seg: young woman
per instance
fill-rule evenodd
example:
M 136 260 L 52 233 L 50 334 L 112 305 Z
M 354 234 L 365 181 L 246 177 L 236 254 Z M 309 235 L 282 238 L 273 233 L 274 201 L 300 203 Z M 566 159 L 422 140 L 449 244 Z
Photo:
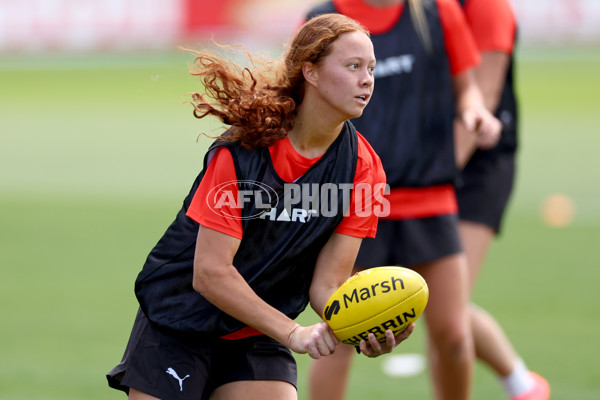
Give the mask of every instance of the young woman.
M 201 77 L 207 95 L 194 94 L 194 114 L 199 118 L 213 114 L 231 128 L 209 148 L 203 168 L 176 218 L 150 254 L 134 285 L 140 307 L 122 362 L 107 375 L 110 386 L 127 392 L 130 399 L 296 399 L 296 365 L 290 350 L 317 358 L 332 354 L 338 342 L 325 322 L 303 327 L 292 320 L 309 304 L 320 314 L 329 296 L 350 275 L 362 238 L 375 235 L 377 215 L 354 209 L 358 203 L 376 206 L 385 175 L 377 155 L 348 120 L 361 115 L 373 92 L 375 58 L 368 32 L 356 22 L 340 15 L 327 15 L 306 23 L 295 34 L 281 64 L 263 64 L 253 71 L 235 66 L 209 54 L 197 53 L 194 75 Z M 384 344 L 373 337 L 359 346 L 368 357 L 388 353 L 411 333 L 412 325 L 407 333 L 394 337 L 390 330 Z M 370 186 L 374 192 L 360 191 L 364 198 L 347 200 L 341 187 L 354 184 Z M 318 204 L 308 202 L 324 188 Z
M 517 34 L 517 25 L 515 15 L 508 0 L 460 0 L 483 61 L 474 71 L 487 108 L 494 111 L 503 124 L 502 136 L 498 144 L 489 150 L 477 149 L 471 134 L 458 126 L 455 132 L 457 165 L 463 169 L 457 187 L 457 196 L 459 207 L 459 229 L 461 240 L 468 262 L 470 287 L 473 287 L 488 250 L 494 238 L 500 231 L 502 218 L 512 190 L 515 172 L 515 157 L 517 145 L 517 104 L 515 96 L 513 69 L 513 52 Z M 494 318 L 481 308 L 473 306 L 470 312 L 476 356 L 492 368 L 499 377 L 508 397 L 513 400 L 547 400 L 550 395 L 550 388 L 546 380 L 537 374 L 529 371 Z
M 492 147 L 499 138 L 501 123 L 487 111 L 472 70 L 479 63 L 479 56 L 459 4 L 454 0 L 348 0 L 332 0 L 317 6 L 308 17 L 324 13 L 338 12 L 356 19 L 370 30 L 378 65 L 375 75 L 378 89 L 362 116 L 353 121 L 373 146 L 382 161 L 391 191 L 387 198 L 390 203 L 390 215 L 380 220 L 377 238 L 363 241 L 357 261 L 358 266 L 402 265 L 416 269 L 426 280 L 430 290 L 429 302 L 424 315 L 427 325 L 428 351 L 436 399 L 469 399 L 474 358 L 474 352 L 469 319 L 469 294 L 466 259 L 460 244 L 458 229 L 458 210 L 454 188 L 456 173 L 453 134 L 455 116 L 481 147 Z M 334 356 L 313 362 L 311 374 L 311 399 L 342 399 L 353 355 L 351 347 L 339 346 Z

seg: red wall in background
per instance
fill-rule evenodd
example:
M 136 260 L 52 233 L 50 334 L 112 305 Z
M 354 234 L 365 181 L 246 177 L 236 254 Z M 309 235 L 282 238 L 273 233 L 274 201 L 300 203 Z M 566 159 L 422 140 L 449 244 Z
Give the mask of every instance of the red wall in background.
M 236 0 L 184 0 L 183 5 L 183 30 L 188 34 L 192 34 L 216 28 L 230 26 L 233 22 L 232 13 Z
M 182 40 L 198 37 L 206 38 L 213 35 L 222 40 L 229 35 L 240 35 L 245 43 L 255 41 L 280 47 L 282 41 L 289 36 L 302 19 L 310 4 L 321 0 L 43 0 L 0 0 L 0 54 L 62 51 L 85 52 L 94 51 L 142 49 L 172 49 L 174 44 L 180 44 Z M 528 1 L 513 0 L 520 25 L 520 44 L 599 44 L 600 40 L 600 0 L 564 0 Z

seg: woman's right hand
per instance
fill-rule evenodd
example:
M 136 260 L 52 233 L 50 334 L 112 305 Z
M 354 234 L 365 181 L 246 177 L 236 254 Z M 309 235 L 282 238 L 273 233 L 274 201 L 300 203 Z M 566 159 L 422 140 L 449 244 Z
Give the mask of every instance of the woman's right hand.
M 321 322 L 307 327 L 297 325 L 288 336 L 288 347 L 293 351 L 300 354 L 308 353 L 312 359 L 317 359 L 332 354 L 339 341 L 325 322 Z

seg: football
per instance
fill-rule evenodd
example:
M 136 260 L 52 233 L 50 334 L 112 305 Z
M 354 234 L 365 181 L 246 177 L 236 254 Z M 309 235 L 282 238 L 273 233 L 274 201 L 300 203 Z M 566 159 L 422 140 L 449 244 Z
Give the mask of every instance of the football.
M 384 266 L 367 269 L 352 276 L 339 287 L 332 295 L 327 302 L 321 318 L 326 321 L 338 340 L 349 345 L 358 346 L 361 340 L 368 340 L 368 334 L 373 333 L 379 341 L 385 341 L 385 331 L 390 328 L 396 336 L 419 318 L 426 306 L 429 295 L 427 284 L 421 275 L 410 269 L 393 266 Z

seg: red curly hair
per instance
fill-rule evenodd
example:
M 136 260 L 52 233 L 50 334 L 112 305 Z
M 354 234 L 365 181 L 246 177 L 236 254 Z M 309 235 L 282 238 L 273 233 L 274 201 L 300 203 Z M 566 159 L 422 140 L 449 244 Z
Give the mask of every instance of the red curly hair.
M 193 51 L 196 56 L 191 74 L 200 78 L 205 88 L 205 94 L 193 93 L 194 116 L 199 119 L 209 115 L 217 117 L 225 124 L 230 126 L 228 136 L 220 136 L 220 140 L 239 141 L 242 146 L 249 149 L 270 146 L 276 141 L 285 137 L 295 124 L 296 108 L 303 101 L 305 80 L 301 69 L 305 62 L 316 64 L 331 52 L 331 45 L 341 34 L 357 31 L 363 32 L 369 36 L 369 32 L 356 21 L 340 14 L 324 14 L 308 21 L 299 28 L 289 44 L 281 62 L 257 62 L 247 51 L 242 51 L 249 59 L 252 70 L 217 56 L 202 52 Z

